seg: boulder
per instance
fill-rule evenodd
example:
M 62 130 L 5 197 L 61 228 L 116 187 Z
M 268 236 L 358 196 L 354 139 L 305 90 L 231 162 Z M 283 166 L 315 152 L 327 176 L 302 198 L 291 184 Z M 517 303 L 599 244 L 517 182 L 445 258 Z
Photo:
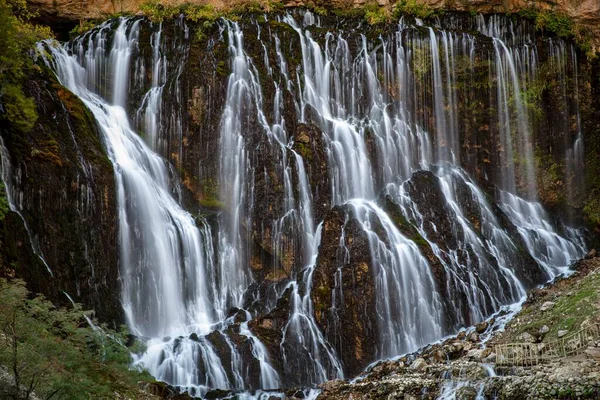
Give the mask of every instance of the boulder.
M 483 321 L 475 326 L 476 331 L 478 334 L 482 334 L 483 333 L 488 329 L 489 325 L 490 324 L 486 321 Z
M 561 338 L 567 335 L 569 331 L 567 330 L 559 330 L 557 333 L 558 338 Z
M 474 387 L 470 386 L 465 386 L 458 389 L 457 389 L 455 398 L 457 399 L 455 400 L 475 400 L 477 397 L 477 391 Z
M 591 258 L 595 258 L 597 256 L 597 252 L 596 249 L 592 249 L 587 253 L 585 258 L 589 259 Z
M 483 355 L 484 349 L 472 349 L 467 353 L 466 357 L 469 358 L 479 361 L 483 359 Z
M 555 305 L 555 303 L 550 301 L 546 301 L 548 302 L 544 302 L 540 308 L 540 311 L 544 312 L 552 309 Z
M 535 338 L 530 334 L 527 332 L 526 332 L 521 335 L 521 341 L 527 343 L 531 343 L 535 342 Z
M 483 362 L 487 364 L 491 363 L 495 363 L 496 361 L 496 353 L 492 352 L 490 352 L 483 360 Z
M 477 332 L 473 332 L 468 336 L 468 340 L 475 343 L 476 342 L 478 342 L 480 340 L 479 335 Z
M 417 371 L 421 371 L 425 370 L 428 366 L 427 362 L 422 358 L 416 358 L 412 363 L 409 368 L 412 370 Z
M 596 347 L 588 347 L 585 351 L 586 355 L 587 355 L 595 360 L 600 361 L 600 348 Z

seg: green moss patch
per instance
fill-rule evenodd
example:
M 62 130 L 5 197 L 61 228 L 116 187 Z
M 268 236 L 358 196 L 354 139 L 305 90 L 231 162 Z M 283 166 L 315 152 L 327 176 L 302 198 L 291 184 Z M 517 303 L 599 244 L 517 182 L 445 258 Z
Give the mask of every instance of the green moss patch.
M 553 296 L 545 296 L 526 306 L 512 324 L 516 329 L 512 330 L 509 341 L 518 342 L 518 338 L 522 333 L 527 332 L 535 336 L 543 325 L 549 326 L 549 332 L 544 336 L 543 341 L 551 341 L 557 339 L 558 330 L 566 330 L 573 333 L 580 329 L 584 321 L 597 319 L 600 314 L 600 274 L 597 270 L 582 278 L 573 285 L 564 288 Z M 552 301 L 556 304 L 548 310 L 544 311 L 540 310 L 541 305 L 547 301 Z

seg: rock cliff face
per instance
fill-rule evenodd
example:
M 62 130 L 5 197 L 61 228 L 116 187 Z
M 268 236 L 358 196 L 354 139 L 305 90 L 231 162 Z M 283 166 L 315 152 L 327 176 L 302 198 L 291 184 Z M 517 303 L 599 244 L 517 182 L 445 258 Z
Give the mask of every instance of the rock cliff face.
M 516 13 L 520 11 L 531 9 L 551 11 L 560 13 L 569 17 L 578 25 L 582 32 L 591 36 L 593 45 L 597 50 L 600 45 L 600 3 L 595 0 L 579 0 L 575 1 L 563 0 L 541 0 L 537 1 L 517 0 L 496 0 L 492 1 L 470 0 L 417 0 L 417 5 L 424 5 L 437 10 L 488 13 Z M 29 4 L 40 13 L 40 21 L 55 27 L 73 27 L 76 22 L 88 20 L 101 20 L 120 13 L 140 13 L 140 6 L 146 1 L 140 0 L 86 0 L 82 1 L 62 0 L 27 0 Z M 286 7 L 319 6 L 327 8 L 331 7 L 345 9 L 363 6 L 370 2 L 366 0 L 338 0 L 330 1 L 282 0 L 281 3 Z M 237 0 L 233 2 L 218 0 L 167 0 L 159 2 L 168 6 L 188 3 L 197 4 L 209 4 L 218 9 L 226 9 L 249 2 L 245 0 Z M 378 5 L 391 9 L 394 5 L 396 0 L 377 0 Z
M 597 283 L 600 278 L 600 258 L 587 258 L 574 265 L 575 274 L 545 287 L 532 290 L 521 311 L 506 326 L 504 332 L 498 332 L 493 319 L 476 325 L 474 329 L 460 332 L 457 336 L 427 347 L 416 353 L 408 355 L 394 361 L 386 361 L 375 364 L 364 373 L 362 379 L 355 382 L 333 381 L 321 385 L 323 391 L 318 399 L 327 400 L 354 398 L 375 399 L 388 396 L 399 396 L 422 399 L 455 398 L 472 399 L 478 395 L 487 398 L 521 399 L 526 398 L 549 399 L 574 396 L 584 399 L 597 397 L 600 375 L 600 342 L 597 334 L 599 289 Z M 527 336 L 542 349 L 559 338 L 558 332 L 563 332 L 567 348 L 577 347 L 572 357 L 550 357 L 544 362 L 534 365 L 523 366 L 497 363 L 496 345 L 522 343 Z M 583 343 L 572 337 L 583 328 L 590 332 Z M 564 315 L 572 316 L 565 320 Z
M 448 13 L 441 18 L 442 26 L 452 26 L 458 56 L 443 70 L 456 98 L 435 104 L 433 45 L 447 41 L 446 31 L 416 25 L 398 33 L 398 25 L 367 26 L 361 18 L 322 17 L 320 26 L 307 24 L 308 36 L 302 36 L 279 16 L 250 15 L 238 22 L 252 76 L 243 78 L 251 95 L 239 106 L 241 138 L 247 160 L 240 185 L 248 189 L 248 200 L 230 207 L 223 176 L 222 127 L 234 54 L 234 27 L 225 23 L 195 23 L 180 17 L 160 23 L 134 17 L 135 28 L 126 112 L 134 129 L 171 165 L 175 194 L 187 211 L 213 227 L 214 249 L 219 249 L 219 227 L 228 223 L 239 205 L 246 218 L 239 222 L 241 260 L 254 278 L 241 304 L 253 317 L 246 327 L 264 343 L 273 367 L 287 385 L 318 382 L 304 369 L 312 360 L 297 332 L 288 327 L 291 314 L 311 318 L 339 358 L 346 375 L 354 375 L 379 357 L 390 355 L 380 349 L 381 311 L 377 298 L 381 283 L 379 258 L 386 256 L 413 274 L 418 265 L 428 265 L 426 290 L 420 292 L 410 284 L 393 294 L 399 299 L 410 296 L 436 304 L 438 337 L 477 322 L 551 276 L 543 265 L 548 255 L 523 239 L 509 208 L 496 206 L 507 162 L 516 163 L 514 187 L 524 193 L 527 183 L 524 155 L 508 155 L 503 126 L 518 123 L 512 105 L 504 110 L 514 118 L 498 122 L 501 96 L 507 87 L 502 70 L 509 62 L 492 64 L 499 51 L 492 38 L 476 31 L 477 18 L 467 13 Z M 32 77 L 26 89 L 37 101 L 40 120 L 28 137 L 19 137 L 6 126 L 1 129 L 13 171 L 10 185 L 27 225 L 13 212 L 5 223 L 6 262 L 16 261 L 13 273 L 25 277 L 33 289 L 60 301 L 64 291 L 98 312 L 103 320 L 121 320 L 117 235 L 119 225 L 113 172 L 88 109 L 46 71 Z M 592 183 L 599 165 L 596 156 L 600 82 L 592 64 L 569 43 L 533 35 L 531 25 L 517 25 L 541 49 L 533 61 L 538 72 L 528 83 L 524 113 L 532 116 L 534 153 L 531 158 L 540 199 L 558 220 L 560 215 L 577 224 L 592 186 L 582 185 L 580 171 L 568 170 L 565 159 L 580 131 L 584 132 L 586 175 Z M 337 91 L 355 94 L 350 108 L 363 118 L 354 120 L 366 145 L 360 160 L 372 168 L 370 202 L 346 204 L 351 195 L 339 200 L 338 186 L 368 184 L 355 175 L 343 176 L 332 135 L 352 134 L 341 116 L 335 125 L 304 99 L 301 82 L 311 58 L 305 42 L 310 38 L 323 47 L 336 39 L 328 31 L 340 32 L 340 46 L 324 55 L 338 57 L 342 79 Z M 461 133 L 455 140 L 458 168 L 444 174 L 445 159 L 418 172 L 419 157 L 433 159 L 430 153 L 406 155 L 413 163 L 406 176 L 386 175 L 401 151 L 416 145 L 404 143 L 394 155 L 385 152 L 396 143 L 381 143 L 374 124 L 363 124 L 361 119 L 380 121 L 382 109 L 398 107 L 415 117 L 406 124 L 429 130 L 439 153 L 450 145 L 435 120 L 451 106 Z M 236 308 L 227 311 L 229 325 L 202 338 L 190 335 L 189 342 L 209 342 L 225 366 L 239 355 L 247 365 L 249 388 L 259 388 L 261 367 L 245 328 L 246 313 Z M 138 10 L 139 4 L 103 4 L 96 8 L 58 2 L 40 8 L 43 18 L 76 19 L 100 18 L 107 13 Z M 164 74 L 157 138 L 148 137 L 146 108 L 158 65 Z M 388 76 L 395 67 L 369 73 L 370 62 L 379 67 L 392 59 L 404 66 L 404 49 L 411 49 L 408 72 L 413 75 L 410 97 Z M 453 8 L 505 13 L 516 10 L 511 4 L 453 3 Z M 307 221 L 322 225 L 319 252 L 308 254 Z M 97 94 L 110 99 L 112 75 L 98 78 Z M 392 321 L 401 325 L 411 312 L 391 304 Z M 122 20 L 111 20 L 103 26 L 108 44 Z M 372 105 L 374 92 L 386 101 L 381 110 Z M 509 265 L 519 284 L 498 272 Z M 381 36 L 396 44 L 382 50 Z M 334 366 L 322 361 L 329 378 Z M 367 210 L 368 219 L 358 215 L 356 209 Z M 300 303 L 299 296 L 312 286 L 312 290 Z M 400 130 L 404 115 L 394 116 Z M 236 378 L 232 370 L 224 371 L 230 381 Z M 189 339 L 176 337 L 174 347 Z M 39 256 L 51 267 L 52 279 Z M 435 2 L 432 7 L 451 7 L 445 3 Z M 301 193 L 305 178 L 309 195 Z M 533 65 L 522 61 L 524 72 Z
M 58 304 L 70 304 L 67 296 L 93 310 L 102 321 L 122 323 L 122 309 L 120 303 L 117 237 L 118 223 L 113 169 L 102 145 L 93 116 L 80 100 L 57 82 L 49 69 L 42 69 L 29 76 L 25 86 L 26 94 L 35 99 L 39 118 L 31 132 L 23 135 L 9 126 L 1 126 L 0 131 L 7 151 L 2 160 L 5 172 L 10 171 L 7 187 L 17 212 L 8 213 L 1 229 L 3 262 L 0 268 L 1 275 L 23 277 L 32 292 L 43 293 Z

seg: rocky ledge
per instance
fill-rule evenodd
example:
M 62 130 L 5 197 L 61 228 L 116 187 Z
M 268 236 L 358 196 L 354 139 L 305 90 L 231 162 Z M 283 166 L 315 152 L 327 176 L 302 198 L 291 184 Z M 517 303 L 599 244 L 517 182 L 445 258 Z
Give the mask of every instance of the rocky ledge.
M 493 13 L 507 14 L 516 13 L 542 13 L 547 12 L 567 18 L 569 22 L 554 19 L 550 22 L 543 20 L 541 25 L 552 24 L 574 24 L 570 27 L 577 38 L 583 35 L 594 53 L 600 48 L 600 3 L 596 0 L 538 0 L 534 1 L 516 0 L 495 0 L 491 1 L 473 0 L 307 0 L 128 0 L 114 1 L 110 0 L 27 0 L 28 4 L 39 13 L 39 21 L 52 27 L 59 31 L 72 28 L 74 24 L 92 20 L 103 20 L 119 14 L 141 13 L 143 5 L 154 2 L 169 8 L 186 4 L 207 5 L 217 10 L 227 10 L 238 7 L 253 8 L 260 7 L 266 11 L 282 7 L 308 7 L 323 10 L 345 10 L 364 7 L 366 5 L 376 4 L 389 11 L 398 3 L 408 12 L 415 12 L 418 16 L 422 10 L 447 12 L 473 12 L 486 14 Z
M 427 399 L 448 398 L 465 400 L 478 398 L 529 399 L 595 399 L 600 398 L 600 339 L 591 340 L 581 351 L 567 358 L 558 358 L 542 364 L 525 367 L 496 365 L 495 346 L 507 343 L 549 343 L 585 327 L 600 323 L 600 258 L 592 251 L 587 258 L 575 264 L 573 274 L 566 278 L 562 278 L 543 288 L 532 290 L 519 312 L 505 324 L 510 311 L 502 311 L 489 320 L 461 332 L 457 335 L 442 342 L 431 345 L 415 353 L 390 361 L 382 361 L 370 367 L 363 376 L 350 381 L 329 381 L 321 386 L 322 391 L 318 398 L 324 400 L 351 399 Z

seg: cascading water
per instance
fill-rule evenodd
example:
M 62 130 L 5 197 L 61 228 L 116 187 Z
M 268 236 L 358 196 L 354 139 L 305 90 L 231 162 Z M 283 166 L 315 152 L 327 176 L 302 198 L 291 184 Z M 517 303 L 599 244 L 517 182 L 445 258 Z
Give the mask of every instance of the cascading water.
M 254 108 L 257 121 L 281 155 L 281 171 L 283 175 L 284 193 L 283 215 L 274 221 L 273 232 L 275 255 L 281 254 L 279 239 L 289 224 L 300 232 L 299 245 L 304 250 L 299 256 L 301 271 L 292 271 L 292 277 L 282 292 L 291 289 L 291 308 L 289 320 L 283 330 L 281 347 L 286 369 L 290 374 L 299 369 L 304 371 L 303 383 L 317 384 L 332 377 L 343 378 L 342 368 L 334 352 L 330 347 L 314 322 L 312 304 L 310 299 L 312 275 L 315 265 L 320 237 L 320 230 L 314 224 L 312 200 L 309 185 L 302 158 L 287 147 L 287 134 L 280 113 L 280 89 L 276 90 L 273 124 L 269 125 L 264 114 L 262 101 L 263 95 L 256 69 L 243 49 L 243 34 L 236 23 L 227 23 L 232 70 L 229 80 L 226 105 L 222 120 L 221 139 L 222 162 L 221 167 L 222 181 L 231 183 L 222 188 L 224 198 L 229 199 L 230 220 L 225 224 L 224 237 L 228 238 L 222 245 L 225 252 L 221 250 L 223 262 L 227 262 L 222 269 L 229 268 L 230 273 L 239 275 L 241 259 L 230 260 L 230 254 L 238 255 L 244 243 L 240 241 L 240 227 L 249 225 L 248 219 L 243 225 L 241 219 L 251 199 L 252 185 L 246 185 L 251 174 L 244 145 L 242 121 L 246 119 Z M 294 198 L 287 156 L 290 152 L 295 163 L 298 183 L 298 199 Z M 285 66 L 285 60 L 280 53 L 279 60 L 281 65 Z M 266 68 L 272 69 L 267 63 Z M 243 290 L 238 293 L 243 296 Z
M 157 32 L 153 34 L 151 39 L 152 53 L 152 76 L 151 89 L 147 92 L 142 101 L 142 105 L 137 113 L 137 118 L 143 127 L 143 131 L 146 136 L 146 141 L 150 148 L 156 150 L 158 147 L 158 135 L 161 130 L 162 126 L 160 119 L 161 116 L 162 98 L 163 91 L 166 83 L 167 62 L 165 54 L 161 54 L 161 47 L 162 25 L 160 25 Z
M 215 270 L 210 227 L 201 221 L 196 222 L 193 217 L 179 206 L 172 195 L 165 161 L 152 152 L 138 135 L 131 130 L 123 105 L 127 102 L 128 75 L 130 58 L 136 47 L 139 20 L 122 19 L 113 39 L 113 48 L 110 53 L 110 73 L 114 80 L 113 93 L 114 105 L 110 105 L 102 98 L 88 89 L 87 63 L 103 65 L 103 53 L 97 50 L 108 41 L 104 35 L 109 30 L 101 29 L 73 43 L 70 48 L 47 46 L 53 56 L 46 61 L 52 65 L 62 83 L 80 97 L 95 116 L 102 131 L 109 155 L 115 166 L 120 223 L 123 304 L 130 329 L 138 336 L 149 338 L 147 351 L 135 363 L 152 372 L 158 379 L 188 388 L 193 393 L 202 395 L 208 388 L 243 389 L 245 384 L 243 377 L 232 384 L 213 347 L 203 336 L 211 332 L 222 313 L 217 300 L 227 296 L 223 289 L 214 286 Z M 241 333 L 252 340 L 255 354 L 261 364 L 268 364 L 268 357 L 259 341 L 243 329 Z M 266 367 L 264 376 L 261 381 L 267 389 L 278 386 L 278 381 Z M 72 55 L 85 39 L 89 40 L 87 51 L 79 57 Z M 157 88 L 153 86 L 147 96 L 152 97 Z M 236 372 L 238 376 L 244 376 L 241 370 Z M 159 80 L 153 79 L 153 84 L 160 84 Z M 148 109 L 157 103 L 149 102 Z
M 290 115 L 305 125 L 313 124 L 322 132 L 330 197 L 324 206 L 342 209 L 344 217 L 339 249 L 346 263 L 352 263 L 352 250 L 343 237 L 353 222 L 368 239 L 378 338 L 374 358 L 393 357 L 416 349 L 466 325 L 470 325 L 523 298 L 527 289 L 551 279 L 586 251 L 579 231 L 553 223 L 536 199 L 532 130 L 527 109 L 520 95 L 537 75 L 537 53 L 527 32 L 507 27 L 503 18 L 475 19 L 478 30 L 488 39 L 431 28 L 417 29 L 402 22 L 395 33 L 372 40 L 363 34 L 320 32 L 321 21 L 309 12 L 285 15 L 277 22 L 290 25 L 299 42 L 301 57 L 294 72 L 285 56 L 285 45 L 276 33 L 256 21 L 249 25 L 228 21 L 219 21 L 220 40 L 226 37 L 230 68 L 218 130 L 220 199 L 225 203 L 216 228 L 186 212 L 175 198 L 178 184 L 166 162 L 154 152 L 178 154 L 166 134 L 184 129 L 179 116 L 163 114 L 170 84 L 182 108 L 181 65 L 176 72 L 167 59 L 166 35 L 163 24 L 149 28 L 142 18 L 121 18 L 116 26 L 108 22 L 61 48 L 47 46 L 53 57 L 47 59 L 63 84 L 81 98 L 97 119 L 115 171 L 120 220 L 122 300 L 131 332 L 148 340 L 148 350 L 135 361 L 157 378 L 201 396 L 212 388 L 231 390 L 274 389 L 291 385 L 311 385 L 343 376 L 345 367 L 335 332 L 349 327 L 339 326 L 325 333 L 316 320 L 312 295 L 314 274 L 319 267 L 323 224 L 317 217 L 310 158 L 293 149 L 296 139 L 288 131 Z M 466 172 L 463 145 L 464 122 L 459 115 L 459 104 L 474 93 L 459 85 L 462 62 L 472 71 L 478 58 L 489 58 L 490 97 L 498 107 L 493 117 L 504 167 L 496 181 L 499 208 Z M 255 227 L 257 202 L 262 201 L 255 182 L 280 182 L 282 195 L 261 234 L 269 239 L 278 280 L 257 283 L 251 265 L 257 238 L 250 233 Z M 253 329 L 253 319 L 274 309 L 282 298 L 290 301 L 277 345 L 269 347 Z M 151 79 L 133 121 L 146 138 L 135 133 L 127 116 L 131 81 L 143 82 L 149 71 Z M 151 72 L 139 57 L 140 31 L 150 28 Z M 341 286 L 345 270 L 337 269 L 331 307 L 333 313 L 345 303 Z M 259 54 L 246 54 L 243 30 L 257 30 Z M 580 127 L 568 158 L 575 169 L 582 156 Z M 269 155 L 276 171 L 259 170 L 257 158 Z M 410 229 L 399 226 L 386 207 L 395 206 Z M 189 30 L 181 19 L 182 52 L 187 53 Z M 478 55 L 477 40 L 488 40 L 491 51 Z M 269 296 L 261 297 L 256 286 L 269 283 Z M 280 349 L 281 365 L 273 361 L 273 347 Z M 7 172 L 3 150 L 3 180 Z
M 252 188 L 248 180 L 251 176 L 252 172 L 248 163 L 248 155 L 242 135 L 242 112 L 250 99 L 252 89 L 249 69 L 243 49 L 243 35 L 235 23 L 228 28 L 229 50 L 231 57 L 231 66 L 232 72 L 229 78 L 227 93 L 227 98 L 221 122 L 220 148 L 221 152 L 220 178 L 221 197 L 226 200 L 226 207 L 229 212 L 223 224 L 223 230 L 219 233 L 220 271 L 219 281 L 221 292 L 225 296 L 220 299 L 219 310 L 226 311 L 229 306 L 241 307 L 244 293 L 251 279 L 246 268 L 247 262 L 247 241 L 242 230 L 242 224 L 248 225 L 251 217 L 248 213 L 248 203 L 251 202 Z
M 10 211 L 15 212 L 21 219 L 29 237 L 33 252 L 40 260 L 44 265 L 51 276 L 53 276 L 52 271 L 43 256 L 36 237 L 32 235 L 29 225 L 21 212 L 22 208 L 22 194 L 16 191 L 12 184 L 12 179 L 20 180 L 20 172 L 14 173 L 11 165 L 9 153 L 4 144 L 4 140 L 0 136 L 0 155 L 1 161 L 0 175 L 3 185 L 3 189 L 6 194 L 6 199 L 8 203 Z
M 484 394 L 485 386 L 485 382 L 474 382 L 468 379 L 466 371 L 460 370 L 457 378 L 444 376 L 444 378 L 449 380 L 442 386 L 440 394 L 437 399 L 440 400 L 455 400 L 461 398 L 466 395 L 470 396 L 476 400 L 485 400 L 486 398 Z M 493 368 L 489 365 L 485 364 L 481 364 L 480 366 L 488 377 L 495 377 L 496 374 Z M 443 375 L 452 375 L 452 371 L 448 371 Z

